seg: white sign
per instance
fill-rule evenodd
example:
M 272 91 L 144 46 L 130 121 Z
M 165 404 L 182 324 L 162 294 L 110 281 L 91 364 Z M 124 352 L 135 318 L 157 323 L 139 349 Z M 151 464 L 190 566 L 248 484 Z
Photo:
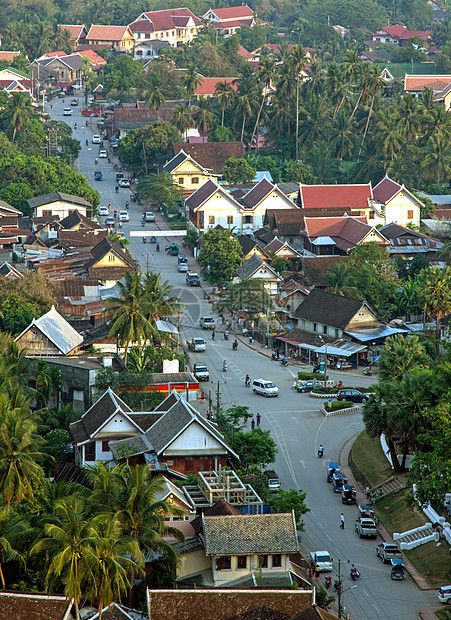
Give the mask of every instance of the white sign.
M 159 237 L 183 237 L 187 235 L 187 230 L 173 230 L 175 231 L 169 230 L 158 231 L 150 230 L 142 230 L 138 231 L 130 231 L 130 237 L 148 237 L 152 236 Z

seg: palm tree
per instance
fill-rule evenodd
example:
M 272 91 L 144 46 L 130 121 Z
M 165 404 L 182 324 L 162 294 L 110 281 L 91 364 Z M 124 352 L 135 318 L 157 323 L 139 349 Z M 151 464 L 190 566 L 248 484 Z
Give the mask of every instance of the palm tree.
M 177 104 L 174 108 L 173 114 L 170 122 L 179 132 L 183 137 L 186 141 L 186 135 L 192 122 L 192 115 L 189 109 L 182 104 Z
M 120 293 L 119 297 L 109 298 L 109 303 L 114 313 L 110 330 L 108 335 L 117 339 L 118 344 L 121 343 L 125 348 L 124 359 L 125 363 L 127 363 L 128 350 L 131 343 L 136 342 L 141 343 L 151 336 L 154 329 L 149 320 L 149 306 L 147 297 L 142 282 L 142 275 L 139 271 L 132 274 L 128 273 L 124 276 L 125 282 L 118 282 Z
M 367 77 L 367 87 L 369 94 L 371 97 L 371 102 L 370 106 L 360 149 L 359 153 L 361 152 L 364 141 L 368 130 L 370 119 L 372 115 L 374 103 L 376 98 L 382 93 L 385 87 L 385 84 L 381 76 L 380 70 L 378 66 L 371 66 L 371 67 Z
M 173 287 L 168 281 L 163 279 L 161 273 L 146 273 L 144 278 L 143 285 L 148 305 L 149 319 L 156 331 L 156 320 L 165 316 L 172 316 L 178 313 L 184 305 L 179 298 L 173 295 Z
M 451 313 L 451 268 L 447 267 L 443 270 L 438 267 L 428 267 L 420 272 L 418 279 L 418 294 L 424 309 L 429 316 L 435 318 L 436 324 L 436 355 L 438 360 L 439 354 L 440 328 L 440 320 Z
M 398 117 L 401 134 L 406 140 L 415 140 L 421 132 L 423 120 L 422 115 L 419 114 L 419 108 L 415 98 L 410 93 L 406 93 L 401 99 L 396 112 Z
M 165 97 L 162 90 L 162 83 L 160 75 L 156 72 L 152 72 L 149 77 L 148 89 L 147 87 L 145 98 L 151 110 L 157 110 L 166 102 Z
M 26 561 L 24 555 L 14 547 L 23 540 L 30 531 L 30 526 L 24 518 L 11 512 L 8 507 L 3 507 L 0 511 L 0 580 L 3 589 L 6 585 L 3 570 L 4 563 L 12 562 L 25 567 Z
M 12 130 L 12 142 L 14 142 L 17 133 L 28 125 L 31 119 L 35 116 L 35 112 L 31 104 L 31 100 L 27 93 L 21 92 L 13 92 L 7 101 L 0 115 L 1 119 L 6 122 L 7 126 Z
M 356 299 L 363 297 L 358 289 L 358 288 L 354 286 L 352 278 L 345 264 L 336 264 L 329 272 L 327 278 L 327 285 L 333 288 L 334 294 L 338 294 Z
M 319 101 L 313 97 L 309 97 L 304 103 L 300 111 L 300 127 L 302 144 L 307 148 L 325 137 L 325 133 L 330 119 L 330 108 L 329 103 L 323 100 Z
M 254 86 L 246 76 L 233 81 L 233 84 L 237 86 L 235 101 L 236 99 L 236 108 L 237 112 L 241 113 L 243 119 L 242 124 L 240 141 L 243 142 L 244 138 L 244 134 L 247 117 L 251 115 L 255 106 L 255 91 Z
M 51 587 L 53 580 L 62 580 L 66 597 L 74 600 L 77 620 L 80 620 L 79 607 L 80 599 L 95 581 L 99 568 L 100 563 L 97 552 L 99 540 L 97 523 L 101 517 L 91 517 L 86 499 L 78 494 L 74 494 L 67 498 L 56 501 L 53 513 L 43 527 L 44 537 L 33 545 L 30 554 L 34 555 L 44 552 L 50 552 L 50 562 L 47 569 L 46 584 Z
M 426 178 L 433 180 L 439 186 L 442 178 L 449 179 L 451 175 L 451 149 L 448 137 L 441 132 L 436 132 L 430 139 L 427 144 L 426 151 L 421 167 L 425 174 Z
M 339 150 L 337 150 L 337 155 L 340 161 L 346 156 L 350 156 L 354 147 L 355 139 L 355 126 L 354 119 L 350 120 L 348 115 L 344 109 L 341 109 L 338 113 L 335 124 L 332 128 L 332 145 Z
M 202 96 L 200 96 L 197 101 L 197 105 L 193 106 L 193 118 L 195 122 L 197 128 L 203 137 L 203 141 L 205 142 L 205 136 L 208 132 L 209 128 L 212 126 L 215 121 L 215 117 L 211 109 L 210 100 Z
M 399 132 L 398 123 L 397 119 L 390 111 L 383 110 L 378 113 L 377 127 L 378 131 L 377 138 L 382 144 L 382 152 L 387 159 L 393 160 L 396 154 L 401 151 L 401 136 Z
M 299 158 L 299 81 L 303 71 L 304 71 L 308 60 L 307 52 L 300 45 L 296 45 L 291 51 L 290 62 L 290 66 L 294 74 L 296 82 L 296 162 Z
M 127 592 L 130 586 L 129 575 L 145 575 L 143 568 L 145 562 L 143 556 L 139 551 L 137 542 L 123 537 L 120 522 L 115 518 L 111 519 L 108 515 L 103 515 L 96 524 L 94 541 L 98 563 L 94 568 L 95 578 L 92 582 L 90 597 L 96 600 L 99 620 L 102 620 L 103 608 L 108 606 L 114 601 L 121 602 L 121 596 Z M 130 559 L 129 555 L 137 560 Z
M 421 365 L 426 365 L 427 361 L 425 346 L 420 342 L 417 336 L 407 337 L 400 335 L 396 335 L 386 339 L 384 349 L 382 350 L 378 364 L 379 368 L 379 376 L 381 381 L 391 381 L 400 382 L 405 374 Z
M 37 435 L 37 422 L 29 415 L 25 415 L 17 409 L 12 409 L 7 393 L 0 393 L 0 490 L 3 500 L 8 506 L 13 502 L 20 502 L 26 498 L 31 499 L 42 481 L 44 473 L 38 462 L 44 460 L 45 456 L 39 449 L 45 441 Z
M 258 112 L 254 128 L 249 145 L 252 146 L 253 140 L 258 128 L 263 107 L 271 85 L 276 76 L 276 71 L 274 61 L 270 58 L 262 58 L 259 65 L 258 76 L 261 86 L 261 103 Z
M 160 174 L 151 174 L 143 178 L 140 182 L 140 191 L 142 196 L 146 199 L 148 199 L 160 206 L 164 204 L 169 206 L 182 198 L 184 191 L 182 187 L 175 183 L 172 176 L 168 172 L 163 172 Z
M 198 86 L 203 82 L 201 75 L 198 73 L 196 65 L 194 63 L 190 63 L 185 73 L 180 81 L 182 86 L 185 88 L 188 95 L 188 107 L 190 106 L 191 100 L 195 93 Z
M 335 182 L 339 174 L 339 166 L 336 159 L 332 155 L 331 151 L 324 142 L 319 142 L 315 147 L 308 152 L 305 161 L 310 170 L 315 177 L 317 183 L 326 184 Z
M 218 102 L 221 112 L 221 126 L 224 127 L 224 115 L 226 110 L 229 106 L 234 93 L 234 90 L 230 84 L 225 81 L 223 82 L 218 82 L 215 87 L 215 97 Z

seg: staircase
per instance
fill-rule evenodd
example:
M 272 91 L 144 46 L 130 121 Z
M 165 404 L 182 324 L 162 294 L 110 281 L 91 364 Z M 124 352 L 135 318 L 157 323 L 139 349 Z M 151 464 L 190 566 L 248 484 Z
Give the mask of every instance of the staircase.
M 439 538 L 439 534 L 437 530 L 433 528 L 431 523 L 426 523 L 425 525 L 403 533 L 394 533 L 393 538 L 399 545 L 402 550 L 409 550 L 426 543 L 432 541 L 438 542 Z
M 385 497 L 396 493 L 400 491 L 406 487 L 404 478 L 393 476 L 382 483 L 370 489 L 371 497 L 373 496 L 373 492 L 376 492 L 377 496 L 373 502 L 376 502 Z

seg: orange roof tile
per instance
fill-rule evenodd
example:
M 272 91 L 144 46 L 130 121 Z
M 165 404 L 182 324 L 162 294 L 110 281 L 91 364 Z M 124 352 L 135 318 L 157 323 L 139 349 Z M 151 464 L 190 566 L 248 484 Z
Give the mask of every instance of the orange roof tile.
M 86 37 L 87 41 L 121 41 L 125 36 L 128 30 L 128 26 L 92 25 Z
M 230 77 L 202 77 L 202 83 L 196 88 L 196 95 L 200 96 L 201 95 L 205 96 L 208 95 L 212 96 L 215 92 L 216 85 L 225 82 L 231 86 L 233 90 L 236 90 L 236 86 L 232 82 L 238 78 Z
M 308 185 L 300 184 L 300 207 L 306 209 L 339 207 L 353 209 L 366 209 L 369 205 L 369 201 L 373 196 L 370 182 L 369 184 L 329 185 Z
M 426 87 L 431 88 L 436 91 L 442 91 L 451 81 L 451 75 L 423 75 L 419 76 L 415 75 L 406 75 L 404 82 L 404 91 L 421 91 Z

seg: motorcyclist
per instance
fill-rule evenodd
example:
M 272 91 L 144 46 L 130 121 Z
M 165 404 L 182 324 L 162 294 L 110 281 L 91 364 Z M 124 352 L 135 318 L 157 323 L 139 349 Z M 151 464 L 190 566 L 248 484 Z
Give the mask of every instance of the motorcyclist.
M 96 156 L 95 161 L 96 166 L 98 163 L 98 159 Z
M 323 456 L 324 450 L 323 446 L 324 445 L 320 444 L 318 450 L 318 456 L 321 457 Z
M 250 378 L 248 374 L 247 374 L 245 378 L 245 386 L 248 387 L 250 386 Z
M 229 336 L 229 333 L 227 329 L 224 333 L 224 339 L 227 340 L 228 340 Z
M 235 341 L 233 343 L 233 349 L 236 350 L 237 350 L 238 346 L 238 342 L 235 338 Z
M 227 370 L 227 362 L 225 359 L 223 362 L 223 372 L 226 372 Z
M 77 124 L 75 121 L 74 125 L 74 129 L 77 129 Z
M 89 143 L 87 138 L 85 142 L 85 143 L 87 147 Z
M 360 574 L 354 564 L 351 565 L 350 574 L 351 578 L 354 580 L 358 579 L 360 576 Z
M 125 203 L 126 209 L 129 209 L 129 201 L 126 201 Z
M 281 364 L 283 365 L 281 366 L 286 366 L 288 363 L 286 354 L 282 359 Z
M 118 193 L 119 191 L 119 187 L 117 184 L 115 187 L 115 192 Z
M 158 242 L 156 245 L 156 251 L 159 252 L 160 248 L 160 246 Z

